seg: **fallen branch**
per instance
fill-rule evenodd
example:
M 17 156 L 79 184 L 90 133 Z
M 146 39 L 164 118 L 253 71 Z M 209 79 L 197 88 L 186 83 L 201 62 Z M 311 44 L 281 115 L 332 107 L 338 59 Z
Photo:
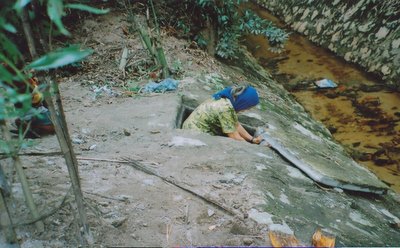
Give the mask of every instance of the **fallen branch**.
M 78 160 L 96 161 L 104 162 L 108 162 L 123 163 L 130 163 L 129 161 L 121 160 L 107 159 L 93 158 L 77 157 Z
M 83 191 L 84 193 L 100 197 L 106 199 L 119 201 L 123 202 L 127 202 L 129 200 L 127 199 L 123 199 L 117 198 L 106 196 L 96 193 L 85 191 Z
M 128 51 L 127 47 L 124 47 L 123 50 L 121 57 L 120 63 L 119 66 L 119 70 L 121 70 L 124 74 L 125 77 L 125 68 L 127 64 L 128 55 Z
M 119 160 L 107 159 L 85 158 L 78 158 L 76 159 L 83 160 L 88 160 L 108 162 L 112 162 L 128 164 L 134 168 L 143 172 L 147 174 L 155 176 L 161 179 L 165 182 L 173 185 L 199 198 L 208 203 L 232 216 L 235 216 L 243 220 L 242 214 L 236 210 L 222 204 L 206 196 L 204 196 L 184 186 L 170 177 L 167 177 L 160 175 L 156 172 L 142 164 L 138 161 L 130 159 Z
M 31 220 L 24 222 L 13 224 L 13 227 L 17 227 L 26 225 L 30 225 L 37 222 L 41 221 L 51 216 L 64 206 L 64 204 L 70 202 L 68 201 L 67 201 L 69 193 L 72 187 L 72 185 L 63 198 L 63 199 L 59 205 L 47 213 L 41 215 Z
M 18 156 L 51 156 L 65 155 L 61 152 L 28 152 L 26 153 L 18 153 Z M 0 153 L 0 159 L 8 158 L 9 156 L 9 154 L 5 153 Z M 75 154 L 79 155 L 82 153 L 76 153 Z

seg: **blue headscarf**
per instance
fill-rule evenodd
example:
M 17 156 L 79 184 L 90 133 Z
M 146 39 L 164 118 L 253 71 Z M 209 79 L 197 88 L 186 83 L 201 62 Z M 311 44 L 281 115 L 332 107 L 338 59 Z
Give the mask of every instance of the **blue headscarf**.
M 232 89 L 232 87 L 228 87 L 214 94 L 213 96 L 215 100 L 219 100 L 221 98 L 225 98 L 229 99 L 233 106 L 236 112 L 250 108 L 258 104 L 259 102 L 259 98 L 256 89 L 250 86 L 248 86 L 243 92 L 234 99 L 234 98 L 231 93 Z

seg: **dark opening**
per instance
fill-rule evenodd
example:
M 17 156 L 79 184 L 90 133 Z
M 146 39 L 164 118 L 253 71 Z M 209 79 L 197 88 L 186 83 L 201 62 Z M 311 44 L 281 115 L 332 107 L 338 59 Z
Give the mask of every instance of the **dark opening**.
M 175 127 L 181 129 L 184 121 L 186 120 L 193 111 L 194 109 L 191 108 L 183 104 L 182 104 L 178 112 L 176 119 Z

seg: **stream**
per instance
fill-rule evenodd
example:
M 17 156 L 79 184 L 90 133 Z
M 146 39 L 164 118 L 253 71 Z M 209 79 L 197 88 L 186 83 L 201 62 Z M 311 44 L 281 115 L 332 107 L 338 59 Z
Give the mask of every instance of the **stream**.
M 298 33 L 292 32 L 285 46 L 285 51 L 279 54 L 270 52 L 268 43 L 263 37 L 252 35 L 246 36 L 244 43 L 259 63 L 270 72 L 274 79 L 283 85 L 310 114 L 313 118 L 321 122 L 329 129 L 336 140 L 342 144 L 353 158 L 360 164 L 366 167 L 375 174 L 395 191 L 400 193 L 400 94 L 385 87 L 383 82 L 377 77 L 367 72 L 358 66 L 347 62 L 328 50 L 314 44 Z M 253 10 L 261 17 L 271 21 L 276 25 L 285 29 L 285 24 L 265 10 L 255 5 L 246 6 Z M 322 79 L 328 79 L 333 81 L 338 87 L 325 89 L 316 86 L 315 82 Z

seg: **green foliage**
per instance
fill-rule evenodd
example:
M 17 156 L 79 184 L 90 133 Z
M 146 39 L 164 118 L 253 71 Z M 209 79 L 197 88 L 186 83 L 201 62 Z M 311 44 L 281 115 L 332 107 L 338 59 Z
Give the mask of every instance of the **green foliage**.
M 271 50 L 280 52 L 288 38 L 288 34 L 283 30 L 276 27 L 269 21 L 261 18 L 252 11 L 244 8 L 240 5 L 249 1 L 246 0 L 227 0 L 223 1 L 207 0 L 186 0 L 184 6 L 195 6 L 195 8 L 190 10 L 188 9 L 184 11 L 194 13 L 192 16 L 194 22 L 202 27 L 206 27 L 206 23 L 211 20 L 217 28 L 218 36 L 218 40 L 216 46 L 216 52 L 217 56 L 228 59 L 233 58 L 235 51 L 239 46 L 239 39 L 245 34 L 263 35 L 269 42 L 271 46 Z M 208 41 L 206 40 L 199 39 L 200 35 L 196 35 L 197 39 L 196 42 L 201 42 L 198 46 L 207 45 Z
M 66 8 L 75 9 L 83 11 L 86 11 L 93 14 L 105 14 L 109 12 L 111 10 L 107 9 L 100 9 L 96 8 L 83 4 L 66 4 L 65 6 Z
M 39 113 L 32 106 L 32 93 L 28 90 L 22 94 L 15 83 L 21 84 L 25 83 L 29 88 L 28 78 L 32 76 L 26 72 L 31 69 L 38 70 L 46 70 L 61 67 L 69 64 L 73 64 L 82 60 L 93 52 L 89 49 L 81 49 L 79 45 L 75 45 L 60 49 L 46 54 L 25 66 L 22 60 L 24 47 L 18 47 L 23 44 L 24 38 L 20 36 L 23 32 L 20 20 L 24 10 L 31 2 L 31 0 L 2 0 L 0 3 L 0 121 L 7 121 L 16 118 L 23 118 L 27 116 L 35 116 Z M 109 11 L 95 8 L 79 3 L 64 4 L 66 0 L 41 0 L 36 2 L 38 8 L 33 11 L 28 10 L 28 17 L 31 21 L 35 18 L 39 17 L 45 22 L 47 27 L 52 27 L 48 24 L 54 23 L 60 33 L 64 35 L 70 35 L 69 31 L 65 28 L 62 19 L 66 13 L 66 9 L 72 9 L 82 11 L 86 11 L 95 14 L 103 14 Z M 0 140 L 0 150 L 6 152 L 15 151 L 29 143 L 23 140 L 22 127 L 19 131 L 19 140 L 10 142 Z M 31 38 L 36 39 L 39 37 L 32 37 Z M 27 57 L 25 53 L 23 57 Z
M 34 61 L 30 64 L 25 67 L 26 69 L 45 70 L 52 69 L 60 67 L 78 62 L 82 60 L 93 52 L 91 49 L 82 50 L 78 45 L 74 45 L 67 48 L 63 48 L 53 52 L 49 53 Z
M 47 7 L 47 13 L 50 19 L 57 27 L 60 32 L 65 35 L 70 35 L 69 31 L 65 28 L 61 20 L 63 15 L 65 14 L 64 9 L 63 1 L 61 0 L 48 0 Z
M 196 35 L 194 39 L 199 47 L 204 48 L 207 46 L 208 42 L 201 34 L 197 34 L 199 35 Z
M 11 87 L 0 82 L 0 120 L 3 120 L 22 116 L 31 109 L 32 97 L 30 93 L 20 93 Z M 21 105 L 21 108 L 16 108 L 14 107 L 17 103 Z
M 30 0 L 18 0 L 15 3 L 15 5 L 13 7 L 19 14 L 25 6 L 32 1 Z
M 240 37 L 240 33 L 235 30 L 230 31 L 228 30 L 221 34 L 221 37 L 218 42 L 216 48 L 216 54 L 220 57 L 226 59 L 233 58 L 235 55 L 235 50 L 236 52 L 238 48 L 239 50 L 239 45 L 238 41 Z
M 190 31 L 190 26 L 186 24 L 183 20 L 179 20 L 177 23 L 177 27 L 181 30 L 182 30 L 185 35 L 189 33 Z
M 230 82 L 221 75 L 217 73 L 211 73 L 209 74 L 202 74 L 198 79 L 201 83 L 206 85 L 210 87 L 213 91 L 217 91 L 221 90 L 225 88 L 225 85 L 228 85 Z
M 182 61 L 179 59 L 177 59 L 173 61 L 171 65 L 170 70 L 175 76 L 175 77 L 179 77 L 180 76 L 184 73 L 184 69 Z
M 6 22 L 5 18 L 0 16 L 0 28 L 1 28 L 11 33 L 16 33 L 17 31 L 15 27 L 11 24 Z
M 241 31 L 252 34 L 259 35 L 264 35 L 268 39 L 270 43 L 277 44 L 282 44 L 286 42 L 288 38 L 288 34 L 283 30 L 276 27 L 269 21 L 261 18 L 252 11 L 246 10 L 243 16 L 240 20 L 240 24 L 239 26 Z
M 13 42 L 2 32 L 0 32 L 0 55 L 4 56 L 4 58 L 8 58 L 9 59 L 14 63 L 16 63 L 21 59 L 22 55 L 19 50 Z M 0 62 L 1 62 L 4 60 L 3 58 Z M 1 77 L 0 79 L 1 81 Z

